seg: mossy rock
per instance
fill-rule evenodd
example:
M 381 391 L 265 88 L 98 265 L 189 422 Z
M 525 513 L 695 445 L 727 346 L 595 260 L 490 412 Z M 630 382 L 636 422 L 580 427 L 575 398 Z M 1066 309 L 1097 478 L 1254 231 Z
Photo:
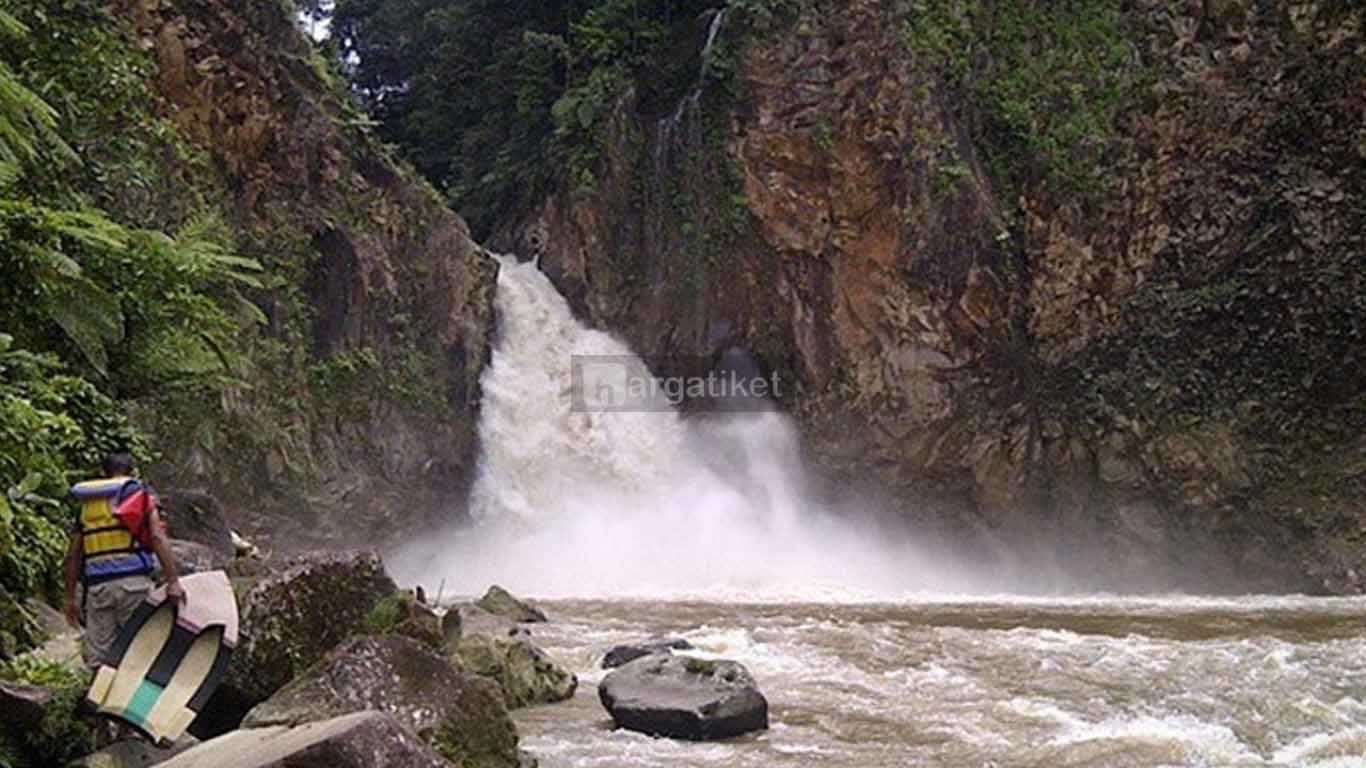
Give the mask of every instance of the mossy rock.
M 235 696 L 248 707 L 265 700 L 347 637 L 367 631 L 367 619 L 375 604 L 396 589 L 377 554 L 365 552 L 319 553 L 301 556 L 277 574 L 257 579 L 239 600 L 240 640 L 222 687 Z
M 458 765 L 470 768 L 515 768 L 518 764 L 518 737 L 498 687 L 490 681 L 460 672 L 444 659 L 413 639 L 397 635 L 356 636 L 339 645 L 321 662 L 251 711 L 243 722 L 244 727 L 298 725 L 365 710 L 386 711 Z
M 501 688 L 507 708 L 513 709 L 535 704 L 558 702 L 571 698 L 577 687 L 577 677 L 559 665 L 547 654 L 524 637 L 507 638 L 481 634 L 473 634 L 461 638 L 457 646 L 456 657 L 467 671 L 495 680 Z
M 24 766 L 58 766 L 95 750 L 95 736 L 86 717 L 78 712 L 90 680 L 89 670 L 24 655 L 0 668 L 0 714 L 0 758 L 17 768 Z
M 444 645 L 441 618 L 429 607 L 417 601 L 411 592 L 399 591 L 382 598 L 369 613 L 366 620 L 367 630 L 373 634 L 397 634 L 411 638 L 434 650 L 441 651 Z
M 548 621 L 548 616 L 540 609 L 514 596 L 502 587 L 496 585 L 489 588 L 485 595 L 475 604 L 486 612 L 520 623 L 535 623 Z

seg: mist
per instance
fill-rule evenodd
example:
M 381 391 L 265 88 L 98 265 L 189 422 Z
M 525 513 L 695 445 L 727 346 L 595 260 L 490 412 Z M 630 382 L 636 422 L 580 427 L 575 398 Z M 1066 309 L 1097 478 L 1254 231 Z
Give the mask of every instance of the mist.
M 534 264 L 503 259 L 497 302 L 499 326 L 493 359 L 483 378 L 482 457 L 469 502 L 473 524 L 453 525 L 389 555 L 398 578 L 452 595 L 476 594 L 492 583 L 540 597 L 675 597 L 807 599 L 893 598 L 914 592 L 963 592 L 980 590 L 982 582 L 959 565 L 917 548 L 911 540 L 855 523 L 859 510 L 819 507 L 803 467 L 798 434 L 786 417 L 771 409 L 685 419 L 666 406 L 614 413 L 574 408 L 573 358 L 588 355 L 644 366 L 620 340 L 578 324 L 564 300 Z

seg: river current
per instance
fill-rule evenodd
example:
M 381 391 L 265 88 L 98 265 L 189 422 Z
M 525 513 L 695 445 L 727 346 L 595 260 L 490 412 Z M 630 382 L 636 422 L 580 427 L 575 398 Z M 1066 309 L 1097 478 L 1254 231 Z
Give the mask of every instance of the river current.
M 1289 597 L 1177 598 L 979 599 L 914 599 L 878 604 L 607 601 L 557 601 L 545 603 L 555 622 L 534 628 L 534 640 L 580 676 L 580 690 L 571 702 L 517 712 L 523 744 L 547 768 L 791 767 L 892 768 L 919 766 L 1022 768 L 1192 766 L 1366 766 L 1366 600 Z M 749 666 L 770 702 L 771 728 L 763 734 L 722 743 L 690 744 L 615 730 L 597 699 L 601 655 L 613 644 L 656 634 L 678 634 L 692 641 L 699 656 L 732 658 Z
M 775 408 L 698 421 L 667 407 L 615 410 L 581 407 L 588 378 L 600 384 L 652 376 L 644 360 L 620 339 L 581 323 L 536 264 L 502 257 L 498 282 L 498 328 L 491 362 L 481 380 L 480 462 L 466 517 L 386 557 L 399 580 L 441 595 L 478 595 L 492 583 L 538 599 L 555 620 L 533 628 L 533 640 L 580 676 L 580 690 L 571 702 L 515 712 L 524 745 L 547 768 L 904 768 L 908 766 L 1022 768 L 1209 766 L 1366 766 L 1366 599 L 1281 597 L 1214 598 L 984 597 L 1002 592 L 1053 595 L 1087 591 L 1067 578 L 1070 552 L 1053 562 L 1012 564 L 1012 552 L 960 557 L 913 529 L 893 532 L 867 527 L 857 502 L 820 501 L 804 464 L 800 434 Z M 614 644 L 658 634 L 681 634 L 705 656 L 735 659 L 750 668 L 770 702 L 770 730 L 725 743 L 683 743 L 614 730 L 596 695 L 601 655 Z

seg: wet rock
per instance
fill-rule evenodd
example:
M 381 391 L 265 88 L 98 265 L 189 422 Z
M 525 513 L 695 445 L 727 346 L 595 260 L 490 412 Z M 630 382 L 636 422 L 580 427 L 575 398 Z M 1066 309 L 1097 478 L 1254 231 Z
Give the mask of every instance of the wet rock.
M 305 554 L 288 562 L 282 569 L 264 576 L 240 578 L 233 583 L 239 591 L 240 638 L 223 683 L 193 728 L 194 735 L 207 739 L 234 727 L 247 710 L 269 697 L 347 637 L 367 631 L 367 616 L 378 601 L 396 590 L 378 555 L 366 552 Z
M 658 653 L 670 653 L 674 650 L 693 650 L 692 644 L 685 639 L 673 637 L 655 637 L 636 643 L 621 644 L 614 647 L 605 654 L 601 665 L 602 669 L 612 669 L 618 667 L 642 657 Z
M 537 704 L 558 702 L 571 698 L 577 687 L 577 677 L 562 667 L 527 637 L 508 638 L 482 634 L 473 634 L 464 637 L 457 643 L 456 656 L 465 670 L 495 680 L 502 690 L 506 705 L 511 709 Z
M 410 638 L 395 635 L 354 637 L 337 646 L 325 659 L 249 712 L 243 723 L 247 727 L 300 724 L 365 710 L 378 710 L 388 713 L 457 764 L 471 768 L 512 768 L 518 764 L 518 738 L 498 687 L 489 680 L 459 672 L 437 654 Z
M 391 716 L 380 712 L 367 711 L 292 728 L 284 727 L 257 728 L 235 731 L 194 747 L 161 764 L 167 768 L 449 768 L 449 763 Z
M 549 621 L 547 615 L 537 607 L 517 598 L 501 587 L 496 585 L 491 587 L 476 605 L 483 610 L 495 615 L 503 617 L 517 623 L 532 623 Z
M 686 657 L 658 654 L 637 659 L 611 672 L 599 685 L 599 698 L 619 727 L 651 735 L 698 741 L 729 738 L 768 727 L 768 704 L 748 670 L 737 662 L 722 660 L 704 660 Z

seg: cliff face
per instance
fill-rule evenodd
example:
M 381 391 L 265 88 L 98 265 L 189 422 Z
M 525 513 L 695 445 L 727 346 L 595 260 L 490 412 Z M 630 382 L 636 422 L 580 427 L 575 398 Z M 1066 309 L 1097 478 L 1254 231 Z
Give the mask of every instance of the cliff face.
M 466 226 L 423 181 L 394 161 L 371 134 L 320 56 L 297 30 L 287 3 L 177 2 L 170 0 L 120 0 L 114 10 L 131 21 L 136 40 L 156 63 L 155 84 L 167 116 L 186 142 L 207 155 L 241 251 L 266 263 L 274 282 L 255 299 L 269 318 L 262 340 L 252 345 L 253 366 L 219 403 L 204 404 L 216 417 L 195 431 L 159 422 L 167 471 L 178 485 L 205 485 L 219 492 L 237 523 L 283 547 L 379 540 L 458 508 L 475 456 L 479 377 L 489 353 L 496 265 L 470 238 Z
M 1082 191 L 1036 174 L 1005 175 L 970 74 L 952 79 L 907 38 L 910 18 L 882 3 L 812 4 L 774 33 L 746 35 L 738 19 L 720 32 L 736 48 L 734 82 L 687 95 L 677 115 L 643 117 L 628 96 L 612 124 L 596 189 L 561 192 L 505 229 L 496 244 L 536 256 L 581 313 L 669 366 L 732 344 L 744 345 L 791 384 L 782 396 L 829 478 L 881 498 L 925 531 L 1015 554 L 1027 570 L 1058 566 L 1059 578 L 1098 587 L 1361 591 L 1366 523 L 1361 503 L 1366 464 L 1361 253 L 1366 153 L 1366 66 L 1360 10 L 1326 2 L 1280 7 L 1232 0 L 1173 8 L 1149 2 L 1125 9 L 1125 32 L 1148 77 L 1093 161 L 1093 183 Z

